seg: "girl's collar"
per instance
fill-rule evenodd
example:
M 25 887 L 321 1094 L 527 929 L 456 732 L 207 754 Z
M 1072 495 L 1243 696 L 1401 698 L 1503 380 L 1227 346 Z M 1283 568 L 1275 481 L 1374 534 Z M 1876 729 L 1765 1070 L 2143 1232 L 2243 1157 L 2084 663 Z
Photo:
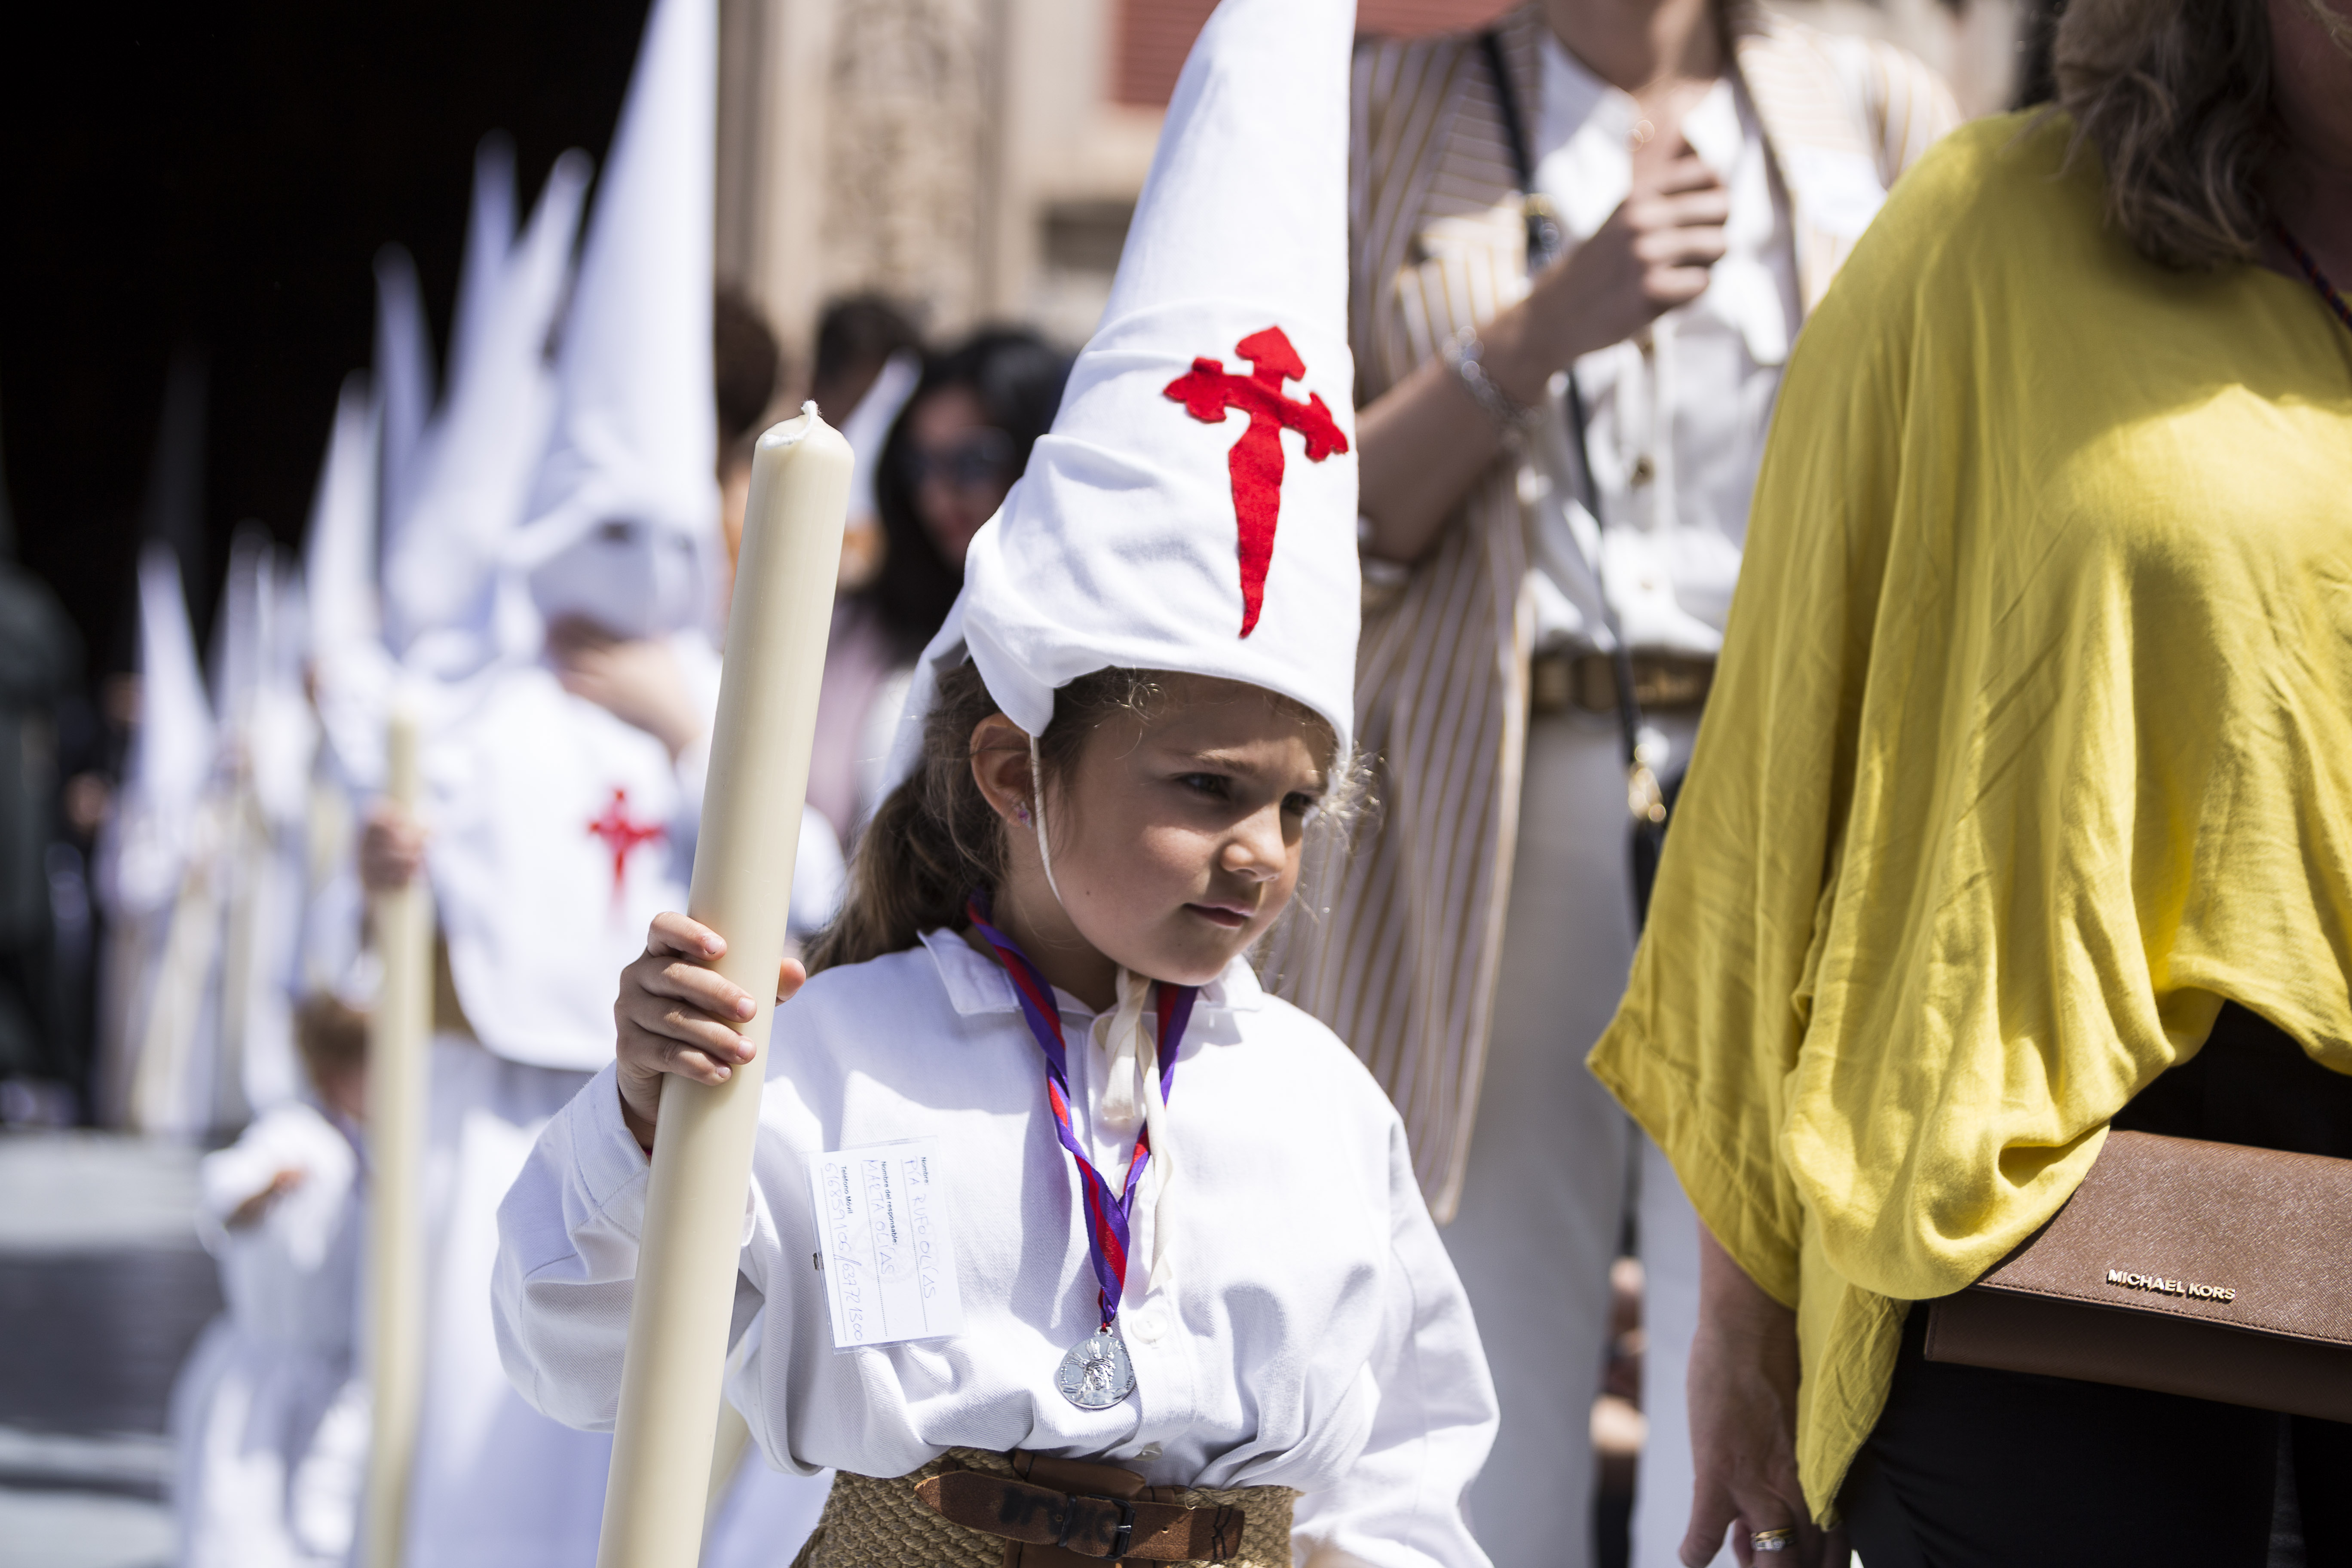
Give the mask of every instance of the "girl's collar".
M 1010 978 L 976 932 L 941 928 L 925 933 L 920 940 L 936 966 L 955 1012 L 967 1016 L 995 1013 L 1018 1013 L 1018 1001 Z M 1236 957 L 1221 975 L 1202 987 L 1196 1007 L 1229 1013 L 1253 1012 L 1262 1007 L 1265 995 L 1246 957 Z M 1095 1014 L 1077 1000 L 1057 990 L 1055 996 L 1065 1016 L 1091 1022 Z

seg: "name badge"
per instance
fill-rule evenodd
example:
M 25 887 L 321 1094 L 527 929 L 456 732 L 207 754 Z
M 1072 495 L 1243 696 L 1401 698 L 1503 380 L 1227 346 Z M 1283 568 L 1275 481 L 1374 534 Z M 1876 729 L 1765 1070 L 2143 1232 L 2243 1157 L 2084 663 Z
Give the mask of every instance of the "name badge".
M 948 1193 L 937 1139 L 917 1139 L 811 1155 L 810 1169 L 820 1247 L 818 1261 L 824 1283 L 836 1350 L 951 1336 L 964 1328 Z

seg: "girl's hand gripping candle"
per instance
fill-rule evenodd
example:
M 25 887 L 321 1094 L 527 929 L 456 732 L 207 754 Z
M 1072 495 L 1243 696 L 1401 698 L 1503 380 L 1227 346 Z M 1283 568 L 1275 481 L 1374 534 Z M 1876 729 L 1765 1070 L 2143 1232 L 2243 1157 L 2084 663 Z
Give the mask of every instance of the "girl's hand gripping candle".
M 852 465 L 849 445 L 807 405 L 801 416 L 769 429 L 757 445 L 689 900 L 697 941 L 679 953 L 709 963 L 729 995 L 751 993 L 727 1015 L 739 1024 L 740 1043 L 711 1046 L 728 1070 L 665 1078 L 654 1103 L 666 1131 L 654 1149 L 598 1561 L 602 1568 L 693 1568 L 699 1552 L 743 1207 L 750 1175 L 775 962 L 784 944 L 790 890 Z

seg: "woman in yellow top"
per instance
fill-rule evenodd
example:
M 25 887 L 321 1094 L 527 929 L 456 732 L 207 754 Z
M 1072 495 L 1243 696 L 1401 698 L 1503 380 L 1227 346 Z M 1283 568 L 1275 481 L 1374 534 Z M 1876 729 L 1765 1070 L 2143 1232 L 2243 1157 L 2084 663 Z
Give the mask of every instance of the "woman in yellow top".
M 2352 1156 L 2352 318 L 2327 278 L 2352 280 L 2352 17 L 2334 0 L 2074 0 L 2059 34 L 2060 112 L 1979 123 L 1949 138 L 1898 187 L 1796 347 L 1761 475 L 1723 660 L 1626 999 L 1591 1066 L 1669 1155 L 1706 1226 L 1703 1318 L 1690 1380 L 1698 1494 L 1684 1561 L 1705 1563 L 1731 1526 L 1740 1560 L 1810 1561 L 1842 1513 L 1869 1566 L 2122 1563 L 2151 1550 L 2200 1564 L 2263 1563 L 2275 1494 L 2299 1497 L 2311 1562 L 2352 1562 L 2352 1429 L 2131 1390 L 1925 1363 L 1910 1304 L 1962 1289 L 2048 1219 L 2079 1184 L 2112 1123 Z

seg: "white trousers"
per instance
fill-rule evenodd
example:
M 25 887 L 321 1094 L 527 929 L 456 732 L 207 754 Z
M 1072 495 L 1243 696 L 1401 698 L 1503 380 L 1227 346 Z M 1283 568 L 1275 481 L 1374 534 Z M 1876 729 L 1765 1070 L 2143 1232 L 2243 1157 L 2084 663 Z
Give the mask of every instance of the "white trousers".
M 588 1080 L 590 1074 L 508 1062 L 470 1041 L 442 1037 L 433 1047 L 426 1182 L 429 1273 L 425 1398 L 410 1499 L 405 1559 L 411 1568 L 567 1568 L 595 1561 L 611 1436 L 574 1431 L 534 1411 L 509 1384 L 499 1358 L 489 1301 L 497 1247 L 496 1212 L 546 1121 Z
M 1630 967 L 1633 940 L 1625 777 L 1615 719 L 1576 712 L 1531 721 L 1511 897 L 1490 1047 L 1462 1202 L 1444 1237 L 1467 1289 L 1495 1375 L 1502 1417 L 1495 1452 L 1468 1496 L 1471 1527 L 1498 1567 L 1586 1568 L 1592 1558 L 1595 1471 L 1590 1420 L 1605 1364 L 1612 1304 L 1609 1271 L 1632 1217 L 1647 1277 L 1643 1403 L 1650 1425 L 1637 1484 L 1633 1560 L 1637 1568 L 1672 1568 L 1686 1522 L 1693 1484 L 1683 1383 L 1696 1315 L 1696 1220 L 1665 1162 L 1584 1067 L 1584 1058 L 1615 1012 Z M 1686 756 L 1690 725 L 1654 723 Z

